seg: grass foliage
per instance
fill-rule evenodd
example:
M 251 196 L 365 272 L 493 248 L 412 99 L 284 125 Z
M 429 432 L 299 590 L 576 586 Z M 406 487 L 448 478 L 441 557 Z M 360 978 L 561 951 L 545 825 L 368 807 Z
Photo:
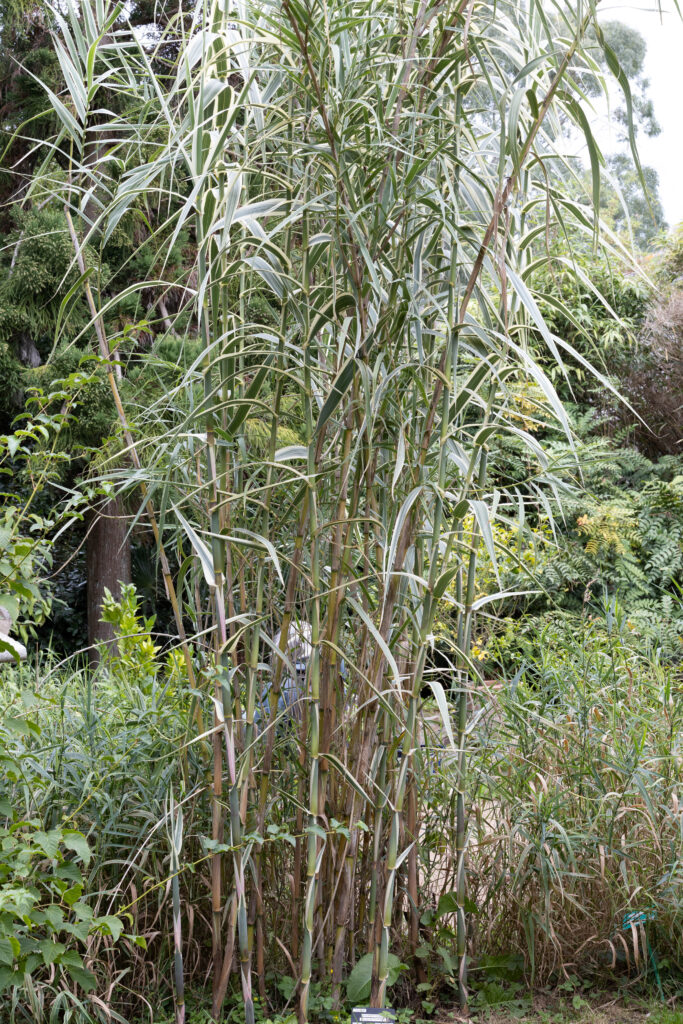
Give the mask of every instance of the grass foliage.
M 94 852 L 79 894 L 98 926 L 74 938 L 99 981 L 87 1013 L 154 1011 L 171 998 L 177 1024 L 186 1021 L 186 990 L 203 990 L 213 1018 L 252 1022 L 271 1008 L 301 1021 L 334 1019 L 349 1000 L 407 1003 L 417 992 L 426 1015 L 447 995 L 462 1007 L 502 969 L 500 987 L 563 980 L 572 968 L 675 980 L 681 952 L 680 680 L 661 652 L 638 650 L 616 603 L 591 624 L 587 597 L 581 624 L 548 617 L 539 641 L 499 622 L 538 589 L 534 557 L 515 558 L 513 538 L 526 536 L 550 573 L 577 439 L 558 388 L 572 365 L 614 389 L 541 315 L 542 307 L 568 314 L 551 285 L 554 271 L 584 273 L 548 239 L 563 236 L 579 249 L 597 245 L 601 159 L 582 106 L 584 81 L 603 74 L 593 55 L 596 41 L 630 108 L 629 84 L 599 29 L 594 5 L 363 0 L 207 2 L 169 21 L 161 40 L 128 31 L 121 9 L 99 0 L 55 12 L 55 43 L 67 88 L 47 94 L 60 126 L 24 199 L 60 206 L 78 280 L 59 304 L 54 344 L 66 334 L 74 294 L 87 321 L 71 341 L 92 342 L 119 424 L 95 463 L 100 480 L 124 494 L 150 528 L 175 626 L 172 637 L 155 637 L 132 588 L 103 608 L 119 637 L 96 671 L 39 662 L 37 687 L 22 668 L 7 676 L 7 712 L 28 725 L 6 740 L 21 770 L 9 794 L 42 829 L 77 829 Z M 591 534 L 584 555 L 619 558 L 624 579 L 635 561 L 672 593 L 661 517 L 680 513 L 679 483 L 655 482 L 626 513 L 607 498 L 575 518 L 576 535 Z M 29 1018 L 40 990 L 49 1013 L 71 988 L 37 963 L 10 996 Z M 144 357 L 129 318 L 146 294 L 166 299 L 165 337 Z M 119 291 L 102 270 L 105 249 L 133 222 L 134 280 Z M 590 197 L 573 163 L 562 158 L 562 132 L 571 124 L 585 135 L 591 164 Z M 622 522 L 641 515 L 654 525 L 638 551 Z M 625 259 L 617 239 L 603 233 L 604 252 Z

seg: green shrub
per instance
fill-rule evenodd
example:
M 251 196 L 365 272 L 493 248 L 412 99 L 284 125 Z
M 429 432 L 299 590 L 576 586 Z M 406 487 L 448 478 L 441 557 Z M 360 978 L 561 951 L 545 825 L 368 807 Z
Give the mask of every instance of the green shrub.
M 90 936 L 97 934 L 109 937 L 115 943 L 124 928 L 121 918 L 110 914 L 97 916 L 89 899 L 84 873 L 91 861 L 92 853 L 86 837 L 77 829 L 53 824 L 27 796 L 34 784 L 29 748 L 40 739 L 41 729 L 27 709 L 34 702 L 25 694 L 25 700 L 5 706 L 0 721 L 0 814 L 2 818 L 0 825 L 0 993 L 48 983 L 56 990 L 76 983 L 87 992 L 96 986 L 95 976 L 85 965 L 82 954 L 86 950 Z

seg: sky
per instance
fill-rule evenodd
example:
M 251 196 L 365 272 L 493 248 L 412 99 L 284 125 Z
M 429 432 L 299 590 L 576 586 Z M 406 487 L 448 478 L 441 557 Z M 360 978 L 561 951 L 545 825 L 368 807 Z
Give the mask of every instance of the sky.
M 620 20 L 638 30 L 646 40 L 647 48 L 644 73 L 650 80 L 649 94 L 653 102 L 655 115 L 662 129 L 661 134 L 651 140 L 639 132 L 638 146 L 641 162 L 655 168 L 659 175 L 661 199 L 667 221 L 672 226 L 683 220 L 683 17 L 676 12 L 673 0 L 662 0 L 662 16 L 655 0 L 605 0 L 600 5 L 600 21 Z M 607 117 L 601 116 L 595 132 L 605 153 L 613 152 L 621 148 L 613 134 Z

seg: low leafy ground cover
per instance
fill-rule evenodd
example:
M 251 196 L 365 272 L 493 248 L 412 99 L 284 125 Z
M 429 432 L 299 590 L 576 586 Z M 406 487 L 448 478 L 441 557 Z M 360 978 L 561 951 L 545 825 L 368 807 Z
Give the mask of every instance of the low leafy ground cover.
M 646 1024 L 683 1024 L 683 1008 L 642 997 L 611 991 L 598 991 L 571 994 L 567 992 L 539 993 L 504 1002 L 497 1006 L 480 1007 L 472 1010 L 468 1017 L 455 1010 L 441 1008 L 428 1019 L 409 1009 L 397 1010 L 397 1024 L 477 1024 L 485 1022 L 489 1024 Z M 186 1024 L 211 1024 L 210 1012 L 205 1009 L 189 1009 Z M 262 1019 L 263 1024 L 295 1024 L 296 1012 Z M 156 1018 L 153 1024 L 174 1024 L 173 1015 Z M 339 1024 L 348 1024 L 350 1017 L 348 1013 L 340 1013 L 333 1018 Z M 238 1008 L 233 1013 L 227 1011 L 225 1021 L 238 1021 Z M 142 1019 L 139 1024 L 150 1024 Z
M 523 1024 L 639 1024 L 646 1021 L 650 1024 L 681 1024 L 683 1020 L 683 1011 L 647 1001 L 634 1000 L 626 1001 L 609 993 L 600 993 L 589 999 L 576 997 L 571 998 L 535 997 L 528 1008 L 492 1008 L 474 1017 L 478 1020 L 484 1020 L 490 1024 L 512 1024 L 516 1022 Z M 459 1015 L 447 1013 L 434 1019 L 440 1024 L 453 1024 L 466 1019 Z

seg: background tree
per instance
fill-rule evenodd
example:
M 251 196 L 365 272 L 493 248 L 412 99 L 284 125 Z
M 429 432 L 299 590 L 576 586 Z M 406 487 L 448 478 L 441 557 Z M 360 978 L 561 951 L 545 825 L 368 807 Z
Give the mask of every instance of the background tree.
M 658 194 L 659 180 L 656 170 L 649 166 L 643 166 L 640 173 L 636 168 L 631 157 L 625 153 L 616 153 L 606 157 L 606 166 L 615 184 L 608 179 L 602 192 L 600 208 L 601 216 L 609 227 L 628 241 L 632 238 L 636 247 L 643 251 L 652 249 L 667 225 L 661 201 Z
M 617 20 L 610 20 L 599 24 L 605 41 L 617 57 L 620 65 L 629 82 L 634 113 L 633 127 L 636 132 L 641 131 L 650 138 L 661 133 L 661 128 L 657 120 L 652 100 L 648 94 L 649 80 L 644 73 L 644 68 L 647 46 L 645 39 L 638 30 Z M 628 116 L 626 107 L 619 105 L 615 111 L 615 115 L 623 130 L 622 141 L 628 141 Z M 600 56 L 601 63 L 605 66 L 605 57 Z
M 663 209 L 658 193 L 659 182 L 656 170 L 650 166 L 637 167 L 629 145 L 629 123 L 626 107 L 611 97 L 613 119 L 620 126 L 619 139 L 623 150 L 606 156 L 606 164 L 609 175 L 604 184 L 601 199 L 601 215 L 612 229 L 643 250 L 649 248 L 666 225 Z M 642 34 L 635 29 L 617 20 L 600 22 L 600 30 L 605 42 L 614 54 L 629 82 L 632 106 L 631 130 L 636 138 L 640 132 L 649 137 L 656 137 L 661 131 L 649 92 L 649 81 L 644 72 L 647 44 Z M 591 71 L 582 71 L 580 78 L 589 95 L 599 95 L 601 88 Z M 608 72 L 608 63 L 596 39 L 594 52 L 597 63 L 603 74 Z

